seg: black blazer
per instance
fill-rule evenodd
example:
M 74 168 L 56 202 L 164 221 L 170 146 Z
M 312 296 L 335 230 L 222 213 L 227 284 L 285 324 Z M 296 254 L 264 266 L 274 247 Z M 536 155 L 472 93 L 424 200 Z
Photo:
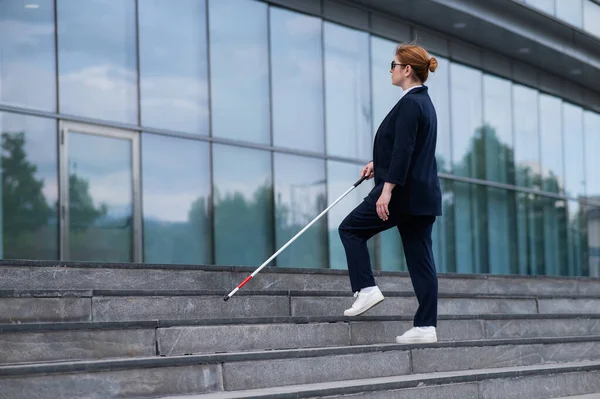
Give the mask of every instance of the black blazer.
M 374 176 L 375 186 L 365 199 L 374 204 L 378 200 L 385 182 L 396 183 L 389 206 L 390 213 L 421 215 L 441 215 L 441 193 L 435 156 L 437 137 L 437 115 L 426 86 L 413 89 L 401 98 L 384 119 L 378 129 L 375 138 L 373 152 Z

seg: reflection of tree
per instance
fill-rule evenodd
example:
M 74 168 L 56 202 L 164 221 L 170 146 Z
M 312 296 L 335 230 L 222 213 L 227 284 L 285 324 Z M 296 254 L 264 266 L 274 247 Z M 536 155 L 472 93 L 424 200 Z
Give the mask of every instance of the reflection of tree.
M 101 204 L 97 210 L 94 205 L 93 200 L 89 192 L 89 182 L 83 178 L 78 176 L 76 171 L 69 174 L 69 207 L 70 229 L 72 232 L 86 230 L 90 227 L 100 218 L 106 216 L 108 209 L 106 204 Z
M 468 184 L 454 181 L 443 185 L 452 187 L 454 195 L 443 203 L 446 223 L 448 271 L 491 272 L 490 264 L 498 261 L 497 256 L 502 258 L 501 265 L 495 268 L 505 273 L 538 274 L 567 274 L 568 255 L 566 246 L 568 218 L 565 201 L 507 190 Z M 545 176 L 531 165 L 515 164 L 514 150 L 500 140 L 494 127 L 486 124 L 476 130 L 467 152 L 454 166 L 454 175 L 496 181 L 508 184 L 516 184 L 558 193 L 563 186 L 557 176 L 550 171 Z
M 256 188 L 251 197 L 247 198 L 240 192 L 235 192 L 222 195 L 218 187 L 214 191 L 215 199 L 215 236 L 216 260 L 218 264 L 239 265 L 255 265 L 263 263 L 273 252 L 273 213 L 272 186 L 268 181 Z
M 44 181 L 36 178 L 37 167 L 28 160 L 25 150 L 26 136 L 24 132 L 18 133 L 2 133 L 2 205 L 3 219 L 2 219 L 4 258 L 11 259 L 19 258 L 38 259 L 54 259 L 57 255 L 57 241 L 56 230 L 49 229 L 48 225 L 55 216 L 55 208 L 48 204 L 43 193 Z
M 33 232 L 46 225 L 53 214 L 53 210 L 47 203 L 42 191 L 44 183 L 42 179 L 36 179 L 37 167 L 28 161 L 25 151 L 25 134 L 23 132 L 15 134 L 2 133 L 2 197 L 4 213 L 3 218 L 3 233 L 5 238 L 14 235 L 20 235 L 26 232 Z

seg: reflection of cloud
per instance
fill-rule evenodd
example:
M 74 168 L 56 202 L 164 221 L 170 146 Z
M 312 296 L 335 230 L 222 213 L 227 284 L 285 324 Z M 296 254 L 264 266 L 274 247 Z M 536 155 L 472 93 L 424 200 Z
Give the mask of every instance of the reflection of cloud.
M 90 194 L 93 199 L 96 206 L 102 203 L 105 203 L 111 207 L 116 206 L 130 205 L 132 200 L 132 193 L 131 172 L 128 170 L 124 170 L 100 176 L 98 177 L 94 177 L 89 180 L 89 186 Z
M 35 46 L 41 44 L 39 40 L 47 40 L 47 36 L 54 35 L 54 27 L 52 24 L 32 23 L 25 22 L 14 20 L 7 20 L 3 21 L 0 21 L 0 37 L 9 37 L 11 45 Z M 52 49 L 46 47 L 46 51 L 50 52 Z
M 157 192 L 147 193 L 144 196 L 143 210 L 144 218 L 155 219 L 162 221 L 177 222 L 188 222 L 188 214 L 192 205 L 198 198 L 197 194 L 190 192 L 181 192 L 177 193 L 165 192 L 161 193 Z
M 142 76 L 141 82 L 142 112 L 142 125 L 164 128 L 185 131 L 207 133 L 208 129 L 208 85 L 206 81 L 192 77 L 165 75 L 155 76 Z
M 304 39 L 307 36 L 320 36 L 321 32 L 321 23 L 317 18 L 300 15 L 286 11 L 277 11 L 281 14 L 286 13 L 287 17 L 284 23 L 285 32 L 294 38 Z
M 22 62 L 9 59 L 5 60 L 0 58 L 0 93 L 3 100 L 12 104 L 53 111 L 56 109 L 56 97 L 54 63 L 50 60 L 45 65 L 29 59 Z
M 84 68 L 65 74 L 60 74 L 61 106 L 61 112 L 71 114 L 82 115 L 95 118 L 113 120 L 137 124 L 137 81 L 135 71 L 109 64 L 100 64 Z

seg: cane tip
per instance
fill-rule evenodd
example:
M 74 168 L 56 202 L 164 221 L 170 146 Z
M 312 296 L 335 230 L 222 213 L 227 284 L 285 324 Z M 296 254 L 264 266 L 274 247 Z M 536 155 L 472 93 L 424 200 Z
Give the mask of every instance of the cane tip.
M 225 295 L 223 299 L 224 301 L 228 301 L 229 298 L 231 298 L 227 295 Z

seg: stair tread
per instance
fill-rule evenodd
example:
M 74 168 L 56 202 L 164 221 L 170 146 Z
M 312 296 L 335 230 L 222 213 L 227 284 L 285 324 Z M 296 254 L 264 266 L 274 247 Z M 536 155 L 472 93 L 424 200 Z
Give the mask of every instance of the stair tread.
M 200 297 L 216 297 L 221 300 L 226 290 L 212 290 L 166 289 L 100 289 L 96 288 L 80 289 L 50 289 L 36 288 L 34 289 L 0 289 L 0 298 L 60 298 L 119 297 L 183 297 L 187 296 Z M 477 299 L 587 299 L 596 300 L 600 299 L 598 295 L 583 293 L 564 293 L 542 294 L 530 293 L 526 294 L 504 293 L 478 293 L 460 292 L 456 293 L 440 292 L 438 296 L 442 298 L 458 299 L 462 298 Z M 255 296 L 282 296 L 305 297 L 345 297 L 352 298 L 352 293 L 348 291 L 334 290 L 255 290 L 249 289 L 237 292 L 236 297 Z M 382 289 L 383 295 L 387 297 L 414 297 L 414 291 L 409 289 L 391 290 Z M 236 300 L 234 295 L 231 301 Z
M 160 399 L 198 399 L 209 398 L 218 399 L 241 398 L 262 398 L 275 397 L 280 394 L 310 395 L 321 395 L 348 394 L 368 391 L 372 389 L 379 390 L 388 390 L 454 383 L 477 381 L 488 378 L 507 378 L 541 374 L 561 373 L 600 369 L 600 361 L 584 361 L 568 363 L 526 366 L 440 372 L 365 379 L 349 380 L 321 383 L 295 385 L 239 391 L 215 392 L 207 394 L 176 396 L 164 396 Z
M 91 321 L 0 323 L 0 333 L 15 332 L 69 331 L 74 330 L 99 329 L 126 329 L 149 328 L 189 327 L 240 325 L 252 325 L 303 324 L 336 323 L 374 322 L 389 321 L 412 321 L 414 317 L 409 315 L 381 316 L 372 316 L 365 315 L 357 317 L 335 316 L 285 316 L 195 319 L 112 321 Z M 559 313 L 555 314 L 546 313 L 544 314 L 454 314 L 440 315 L 437 320 L 462 320 L 466 321 L 477 320 L 564 320 L 587 319 L 600 319 L 600 313 L 595 314 L 585 313 Z
M 547 337 L 537 338 L 490 339 L 463 341 L 444 341 L 436 343 L 422 344 L 402 344 L 392 343 L 361 345 L 318 347 L 291 349 L 258 350 L 222 353 L 205 353 L 190 355 L 125 357 L 90 360 L 64 360 L 8 364 L 0 365 L 0 376 L 21 375 L 31 375 L 43 373 L 77 372 L 84 371 L 101 371 L 117 369 L 162 366 L 177 366 L 182 365 L 269 360 L 337 356 L 393 351 L 406 351 L 417 349 L 461 348 L 478 347 L 552 344 L 563 345 L 567 343 L 580 343 L 600 341 L 600 335 L 594 336 Z

